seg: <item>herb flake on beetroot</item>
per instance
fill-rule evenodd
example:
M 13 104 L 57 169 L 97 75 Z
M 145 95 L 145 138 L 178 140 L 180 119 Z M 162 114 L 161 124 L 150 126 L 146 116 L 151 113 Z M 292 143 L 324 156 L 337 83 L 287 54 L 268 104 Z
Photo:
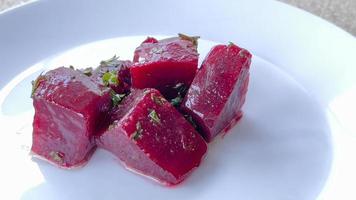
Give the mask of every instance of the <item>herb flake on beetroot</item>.
M 156 111 L 152 109 L 149 114 L 149 116 L 152 122 L 157 123 L 155 124 L 160 124 L 160 122 L 161 122 L 159 117 Z
M 164 102 L 164 99 L 155 95 L 156 94 L 152 94 L 151 97 L 152 100 L 158 105 L 162 106 Z
M 105 86 L 108 86 L 112 84 L 117 85 L 119 84 L 119 79 L 118 81 L 117 76 L 115 72 L 116 71 L 110 71 L 112 72 L 107 72 L 102 76 L 102 80 Z
M 120 103 L 126 95 L 124 94 L 120 94 L 114 93 L 116 92 L 112 90 L 110 93 L 112 101 L 113 107 L 117 106 L 119 103 L 120 105 Z
M 141 125 L 141 123 L 139 122 L 136 123 L 136 128 L 135 132 L 131 135 L 131 138 L 136 141 L 142 137 L 142 133 L 143 131 Z
M 113 57 L 107 60 L 104 60 L 100 62 L 100 66 L 98 67 L 106 67 L 115 66 L 119 64 L 120 64 L 119 57 L 119 56 L 114 55 Z
M 59 163 L 62 163 L 63 161 L 63 156 L 60 152 L 52 151 L 49 153 L 49 155 L 52 159 L 53 160 Z
M 198 45 L 198 38 L 199 40 L 200 36 L 190 36 L 180 33 L 178 33 L 178 35 L 181 39 L 191 41 L 195 47 L 196 46 Z
M 37 79 L 31 82 L 32 83 L 32 87 L 31 96 L 32 98 L 34 94 L 39 85 L 42 81 L 46 80 L 46 78 L 42 73 L 36 78 Z
M 93 71 L 94 70 L 90 67 L 86 68 L 82 70 L 83 74 L 85 74 L 87 76 L 91 76 Z

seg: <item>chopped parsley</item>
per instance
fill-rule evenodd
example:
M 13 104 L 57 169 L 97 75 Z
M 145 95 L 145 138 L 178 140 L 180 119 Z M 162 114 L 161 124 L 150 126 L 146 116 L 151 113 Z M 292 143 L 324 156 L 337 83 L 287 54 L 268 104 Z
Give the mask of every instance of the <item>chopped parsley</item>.
M 142 137 L 142 133 L 143 131 L 141 125 L 140 121 L 139 123 L 138 121 L 136 124 L 136 129 L 134 133 L 132 133 L 131 138 L 136 141 L 137 140 L 141 138 Z
M 91 76 L 93 71 L 94 70 L 90 67 L 83 69 L 82 72 L 84 74 L 87 76 Z
M 156 104 L 161 106 L 162 104 L 163 106 L 164 101 L 165 100 L 161 97 L 154 95 L 156 94 L 151 94 L 151 98 Z
M 178 35 L 181 39 L 191 41 L 195 47 L 196 46 L 198 45 L 198 38 L 199 40 L 200 36 L 190 36 L 180 33 L 178 33 Z
M 177 106 L 179 106 L 183 99 L 179 94 L 178 96 L 171 100 L 171 104 L 176 107 Z
M 33 97 L 34 94 L 39 85 L 42 81 L 46 80 L 46 77 L 41 73 L 35 80 L 31 82 L 32 84 L 31 98 L 32 97 Z
M 177 96 L 171 100 L 171 104 L 176 107 L 178 107 L 180 105 L 187 90 L 188 89 L 185 84 L 181 83 L 176 84 L 173 88 L 174 89 L 177 91 Z
M 63 162 L 63 155 L 60 154 L 62 153 L 55 151 L 51 151 L 49 154 L 49 155 L 52 159 L 52 160 L 56 162 L 61 163 Z
M 112 90 L 111 91 L 110 93 L 111 97 L 113 106 L 115 107 L 121 103 L 121 102 L 126 95 L 127 94 L 116 94 L 116 92 Z
M 100 62 L 100 66 L 98 67 L 109 67 L 116 66 L 121 63 L 120 62 L 118 59 L 119 59 L 119 56 L 114 55 L 113 57 L 107 60 L 104 60 Z
M 229 41 L 228 43 L 228 47 L 234 46 L 235 44 L 233 42 Z
M 103 74 L 102 79 L 104 85 L 107 86 L 112 85 L 110 84 L 117 85 L 119 84 L 119 79 L 118 81 L 117 74 L 114 72 L 116 71 L 109 71 L 111 72 L 107 72 Z
M 159 123 L 161 122 L 159 117 L 156 111 L 152 109 L 149 114 L 148 116 L 151 118 L 151 121 L 157 124 L 161 124 Z

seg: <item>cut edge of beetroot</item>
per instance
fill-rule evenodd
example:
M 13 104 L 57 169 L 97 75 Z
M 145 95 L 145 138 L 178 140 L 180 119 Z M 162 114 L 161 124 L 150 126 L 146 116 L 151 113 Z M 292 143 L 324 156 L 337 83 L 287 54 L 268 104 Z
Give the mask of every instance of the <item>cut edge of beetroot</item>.
M 38 159 L 50 164 L 51 165 L 57 167 L 61 169 L 69 170 L 76 169 L 80 169 L 86 166 L 91 158 L 95 152 L 97 148 L 97 145 L 95 144 L 90 151 L 89 151 L 81 162 L 75 165 L 69 166 L 65 166 L 58 164 L 58 163 L 46 158 L 46 157 L 39 154 L 32 150 L 29 153 L 29 155 L 33 158 Z
M 243 79 L 242 82 L 242 88 L 243 90 L 245 86 L 246 92 L 244 89 L 241 94 L 240 91 L 237 91 L 240 97 L 241 96 L 242 98 L 240 100 L 239 110 L 235 111 L 235 115 L 234 116 L 229 123 L 228 123 L 223 127 L 219 129 L 221 130 L 217 130 L 217 134 L 214 136 L 212 136 L 208 142 L 210 142 L 217 136 L 221 134 L 226 135 L 228 131 L 232 128 L 240 121 L 243 116 L 243 113 L 242 108 L 245 102 L 246 94 L 248 89 L 249 81 L 249 71 L 248 67 L 242 69 L 239 76 L 242 75 L 244 76 L 240 77 L 238 77 Z M 238 84 L 237 82 L 228 98 L 228 102 L 230 99 L 231 95 L 235 94 L 234 93 L 233 91 L 236 89 L 239 89 Z M 223 115 L 227 108 L 226 107 L 228 104 L 229 103 L 225 104 L 223 109 L 222 109 L 220 114 L 219 113 L 219 118 L 221 119 L 220 115 L 222 115 Z
M 169 170 L 169 168 L 164 168 L 159 160 L 152 159 L 147 153 L 145 149 L 137 145 L 130 136 L 126 135 L 125 131 L 119 126 L 115 126 L 111 129 L 109 128 L 103 137 L 96 138 L 98 146 L 110 152 L 113 156 L 117 158 L 124 167 L 136 173 L 154 180 L 163 185 L 170 186 L 176 185 L 185 180 L 191 173 L 195 169 L 201 164 L 207 153 L 207 144 L 198 132 L 194 131 L 196 136 L 200 138 L 199 144 L 204 143 L 204 151 L 194 163 L 188 170 L 181 174 Z M 129 106 L 140 102 L 145 98 L 152 99 L 152 94 L 161 96 L 158 90 L 151 88 L 152 89 L 136 90 L 134 91 L 133 95 L 138 95 L 135 99 L 136 103 L 130 99 L 130 95 L 125 101 L 129 102 Z M 183 115 L 178 112 L 167 100 L 166 102 L 167 106 L 180 116 L 183 121 L 191 126 L 189 122 L 184 119 Z M 124 108 L 125 114 L 120 116 L 120 119 L 129 118 L 130 110 L 135 109 L 135 107 L 128 109 L 126 105 Z M 118 142 L 110 142 L 113 138 L 110 137 L 115 137 Z M 125 146 L 128 148 L 117 148 L 115 147 Z M 144 92 L 148 92 L 150 97 Z M 138 164 L 140 160 L 142 165 Z M 118 123 L 112 122 L 115 124 L 120 124 Z M 127 155 L 132 155 L 128 157 Z
M 146 179 L 151 180 L 155 182 L 159 185 L 169 187 L 174 187 L 187 180 L 195 169 L 199 167 L 205 160 L 207 156 L 207 151 L 202 157 L 198 166 L 194 167 L 184 175 L 182 177 L 181 176 L 179 181 L 173 184 L 165 181 L 162 181 L 156 178 L 149 175 L 147 175 L 140 170 L 135 169 L 127 165 L 122 161 L 119 159 L 118 159 L 121 165 L 126 169 L 132 173 L 136 174 L 136 175 L 144 177 Z M 113 156 L 116 158 L 114 154 Z M 168 171 L 167 173 L 169 173 Z
M 240 101 L 239 110 L 235 111 L 236 113 L 229 123 L 228 123 L 223 127 L 219 128 L 214 135 L 208 133 L 212 131 L 206 126 L 203 120 L 195 110 L 190 109 L 184 105 L 187 97 L 183 99 L 182 103 L 179 109 L 182 113 L 188 116 L 191 116 L 193 123 L 197 126 L 196 130 L 204 139 L 208 143 L 212 142 L 218 135 L 222 135 L 223 138 L 230 129 L 234 127 L 241 119 L 243 117 L 243 113 L 242 108 L 245 102 L 246 97 L 248 89 L 250 75 L 249 71 L 251 63 L 252 55 L 249 51 L 230 42 L 226 47 L 233 45 L 240 49 L 240 52 L 248 53 L 245 56 L 246 60 L 242 63 L 241 70 L 235 84 L 232 89 L 231 92 L 227 98 L 228 102 L 234 93 L 235 89 L 239 89 L 238 80 L 239 82 L 241 78 L 242 85 L 240 87 L 244 89 L 243 91 L 237 90 L 238 93 L 241 98 Z M 226 103 L 223 107 L 220 112 L 217 116 L 218 116 L 219 121 L 222 120 L 221 115 L 223 115 L 227 109 L 226 107 L 228 103 Z M 217 45 L 212 47 L 210 51 L 215 47 L 220 45 Z M 208 53 L 204 60 L 210 55 Z M 195 76 L 200 72 L 198 70 Z M 225 45 L 220 44 L 221 47 Z M 214 128 L 218 128 L 215 125 Z

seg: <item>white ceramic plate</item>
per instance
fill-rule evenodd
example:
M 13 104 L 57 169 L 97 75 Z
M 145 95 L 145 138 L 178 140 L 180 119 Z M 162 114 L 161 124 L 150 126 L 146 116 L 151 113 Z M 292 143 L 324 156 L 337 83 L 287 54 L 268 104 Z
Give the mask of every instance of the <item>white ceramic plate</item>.
M 0 167 L 1 199 L 163 199 L 242 199 L 263 200 L 352 199 L 356 198 L 353 188 L 356 178 L 356 163 L 353 154 L 356 150 L 355 117 L 356 57 L 356 43 L 355 38 L 316 17 L 274 1 L 224 1 L 216 2 L 182 0 L 168 4 L 162 1 L 140 2 L 98 1 L 47 1 L 35 2 L 0 15 L 0 52 L 1 78 L 0 107 L 1 115 L 0 156 L 2 160 Z M 70 171 L 62 170 L 30 157 L 28 153 L 31 142 L 31 126 L 33 111 L 29 97 L 31 80 L 43 70 L 63 65 L 92 66 L 116 53 L 123 58 L 131 58 L 133 50 L 146 35 L 175 35 L 178 31 L 203 37 L 198 50 L 203 56 L 215 42 L 232 41 L 252 51 L 254 55 L 251 71 L 251 82 L 242 120 L 225 138 L 217 138 L 209 147 L 208 155 L 200 167 L 182 184 L 173 188 L 166 188 L 127 171 L 120 166 L 115 158 L 106 152 L 99 150 L 84 168 Z

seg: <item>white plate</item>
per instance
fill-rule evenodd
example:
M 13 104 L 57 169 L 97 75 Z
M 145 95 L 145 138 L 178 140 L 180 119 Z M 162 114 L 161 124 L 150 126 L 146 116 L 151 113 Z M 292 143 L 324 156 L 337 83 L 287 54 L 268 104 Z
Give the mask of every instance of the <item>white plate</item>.
M 2 159 L 0 170 L 0 183 L 3 188 L 0 194 L 0 199 L 107 199 L 183 199 L 291 199 L 325 199 L 356 199 L 353 188 L 356 178 L 356 163 L 353 153 L 356 149 L 355 126 L 353 122 L 355 117 L 356 58 L 356 43 L 355 38 L 318 18 L 276 2 L 240 1 L 208 2 L 183 0 L 168 4 L 162 1 L 142 2 L 96 1 L 46 1 L 36 2 L 0 15 L 0 46 L 1 80 L 0 104 L 1 116 L 0 155 Z M 116 53 L 123 57 L 129 58 L 133 49 L 144 37 L 122 37 L 133 35 L 173 35 L 178 32 L 201 35 L 203 39 L 221 42 L 233 41 L 251 51 L 255 54 L 251 70 L 251 83 L 247 101 L 244 107 L 245 115 L 241 122 L 223 139 L 219 138 L 211 144 L 207 158 L 202 164 L 185 182 L 174 188 L 165 188 L 124 170 L 111 155 L 103 151 L 96 152 L 88 165 L 79 170 L 67 171 L 58 169 L 41 161 L 31 159 L 27 154 L 31 139 L 31 120 L 33 113 L 29 96 L 30 82 L 44 67 L 54 67 L 73 64 L 78 66 L 91 65 Z M 208 41 L 202 41 L 199 49 L 203 55 L 213 43 Z M 109 38 L 115 39 L 100 41 Z

